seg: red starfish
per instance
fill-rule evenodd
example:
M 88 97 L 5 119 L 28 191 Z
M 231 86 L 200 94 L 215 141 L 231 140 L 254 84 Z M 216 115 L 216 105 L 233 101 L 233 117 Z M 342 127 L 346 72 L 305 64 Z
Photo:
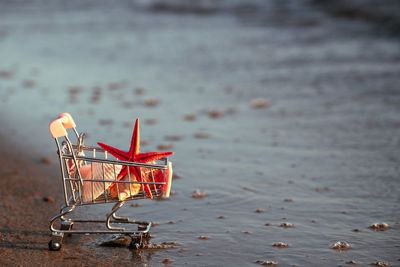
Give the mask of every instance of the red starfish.
M 143 163 L 150 162 L 173 154 L 173 152 L 155 152 L 139 153 L 140 147 L 139 119 L 137 117 L 135 124 L 132 136 L 129 152 L 126 152 L 110 146 L 99 142 L 98 145 L 107 151 L 119 160 L 136 162 Z M 140 167 L 129 166 L 129 171 L 141 182 L 142 180 Z M 121 179 L 128 173 L 127 167 L 128 166 L 124 165 L 121 170 L 117 177 L 117 181 Z M 148 196 L 151 198 L 153 197 L 150 189 L 149 184 L 144 184 L 144 188 Z M 114 184 L 109 187 L 114 185 Z

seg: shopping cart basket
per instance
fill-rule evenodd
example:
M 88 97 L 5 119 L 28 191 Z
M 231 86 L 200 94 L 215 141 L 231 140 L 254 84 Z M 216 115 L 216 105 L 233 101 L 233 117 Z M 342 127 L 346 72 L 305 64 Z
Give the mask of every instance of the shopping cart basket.
M 52 237 L 49 243 L 49 249 L 55 251 L 61 249 L 64 234 L 126 234 L 132 236 L 132 240 L 136 240 L 135 246 L 139 248 L 142 244 L 142 240 L 149 235 L 149 231 L 152 225 L 150 221 L 138 221 L 125 217 L 117 216 L 116 212 L 123 206 L 126 201 L 149 198 L 149 187 L 153 198 L 168 198 L 170 193 L 172 170 L 172 166 L 167 157 L 150 163 L 140 163 L 114 159 L 103 149 L 98 147 L 84 146 L 85 134 L 78 134 L 75 123 L 70 114 L 64 112 L 54 121 L 49 126 L 52 135 L 57 145 L 65 203 L 61 206 L 60 213 L 50 220 L 50 228 Z M 115 203 L 105 219 L 74 219 L 66 217 L 78 206 L 101 204 L 102 203 Z M 116 180 L 122 166 L 135 166 L 146 179 L 136 179 L 134 175 L 129 172 L 130 167 L 127 167 L 128 172 L 124 179 Z M 68 136 L 67 129 L 76 135 L 76 144 L 72 143 Z M 89 228 L 78 230 L 73 227 L 75 223 L 81 223 Z M 119 190 L 123 189 L 125 193 L 122 198 Z M 89 223 L 97 227 L 89 227 Z

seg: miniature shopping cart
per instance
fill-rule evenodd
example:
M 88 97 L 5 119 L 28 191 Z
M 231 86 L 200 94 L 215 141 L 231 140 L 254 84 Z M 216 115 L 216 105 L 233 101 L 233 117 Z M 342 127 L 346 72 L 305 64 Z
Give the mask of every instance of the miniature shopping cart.
M 135 241 L 134 247 L 138 248 L 142 247 L 142 240 L 149 236 L 149 231 L 152 225 L 150 221 L 138 221 L 125 217 L 117 216 L 116 212 L 123 206 L 126 201 L 149 198 L 149 187 L 153 198 L 168 198 L 170 193 L 172 170 L 172 166 L 167 157 L 151 163 L 142 163 L 113 159 L 103 148 L 84 146 L 85 134 L 78 134 L 74 121 L 69 113 L 63 113 L 54 121 L 50 125 L 50 131 L 57 144 L 65 204 L 60 208 L 60 213 L 51 219 L 50 226 L 52 237 L 49 243 L 49 249 L 54 251 L 61 250 L 63 237 L 67 234 L 126 234 L 132 236 Z M 72 219 L 67 217 L 77 206 L 101 204 L 102 203 L 115 203 L 110 211 L 103 220 L 93 219 Z M 128 165 L 139 169 L 141 174 L 146 175 L 147 179 L 136 179 L 134 174 L 130 174 Z M 128 172 L 124 179 L 117 180 L 118 173 L 122 166 L 127 166 Z M 67 134 L 67 128 L 72 130 L 76 137 L 76 144 L 72 143 Z M 75 229 L 74 224 L 85 225 L 86 229 Z M 121 198 L 121 190 L 126 193 Z

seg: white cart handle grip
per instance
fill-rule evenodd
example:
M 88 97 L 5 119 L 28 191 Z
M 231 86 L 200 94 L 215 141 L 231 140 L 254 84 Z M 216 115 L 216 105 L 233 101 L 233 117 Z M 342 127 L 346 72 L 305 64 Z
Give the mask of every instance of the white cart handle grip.
M 53 138 L 57 138 L 61 137 L 66 136 L 68 135 L 66 129 L 73 128 L 77 127 L 76 126 L 76 125 L 70 114 L 66 113 L 63 113 L 59 115 L 58 119 L 55 120 L 50 123 L 49 128 L 51 134 Z

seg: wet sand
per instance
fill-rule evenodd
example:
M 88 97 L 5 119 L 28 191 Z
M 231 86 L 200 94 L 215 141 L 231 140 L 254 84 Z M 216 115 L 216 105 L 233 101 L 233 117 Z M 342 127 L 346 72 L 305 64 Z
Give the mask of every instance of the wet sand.
M 353 262 L 365 265 L 381 261 L 394 266 L 399 265 L 399 176 L 400 96 L 398 88 L 400 73 L 399 40 L 394 36 L 379 33 L 366 22 L 328 16 L 318 8 L 294 1 L 284 4 L 279 1 L 257 6 L 233 4 L 223 1 L 217 6 L 184 6 L 178 1 L 163 5 L 156 1 L 148 3 L 121 2 L 121 6 L 109 8 L 106 3 L 81 8 L 62 6 L 59 2 L 45 8 L 50 16 L 43 16 L 42 5 L 6 6 L 0 26 L 0 112 L 2 149 L 0 176 L 1 214 L 11 214 L 0 218 L 0 255 L 3 264 L 92 265 L 122 264 L 131 265 L 178 265 L 206 266 L 267 264 L 307 266 L 314 265 L 335 266 Z M 65 239 L 62 252 L 47 251 L 49 219 L 56 214 L 62 202 L 62 191 L 54 143 L 48 132 L 47 124 L 61 112 L 71 112 L 80 130 L 88 133 L 87 144 L 102 142 L 127 150 L 135 117 L 141 118 L 142 151 L 172 150 L 175 174 L 170 201 L 143 200 L 127 204 L 121 214 L 157 222 L 152 231 L 154 244 L 176 244 L 174 249 L 136 251 L 131 249 L 100 246 L 111 236 L 74 236 Z M 74 216 L 102 216 L 109 211 L 108 204 L 78 210 Z

